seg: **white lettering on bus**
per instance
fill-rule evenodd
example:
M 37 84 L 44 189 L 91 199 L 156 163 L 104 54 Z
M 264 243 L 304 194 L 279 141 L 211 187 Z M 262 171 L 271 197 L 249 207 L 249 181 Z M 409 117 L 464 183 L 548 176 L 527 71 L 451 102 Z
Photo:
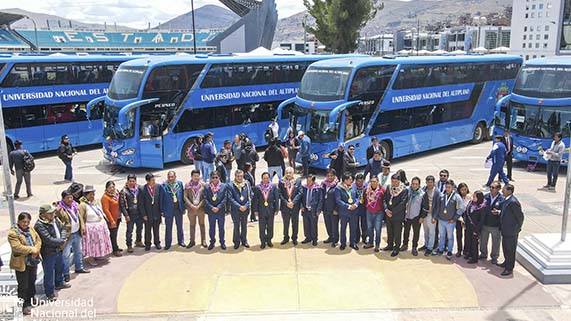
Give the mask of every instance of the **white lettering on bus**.
M 448 90 L 433 92 L 413 94 L 396 96 L 392 97 L 391 102 L 395 104 L 399 103 L 403 103 L 419 101 L 424 100 L 431 100 L 436 99 L 470 95 L 472 89 L 457 89 L 453 90 Z
M 2 100 L 6 102 L 9 101 L 17 101 L 34 100 L 41 99 L 64 98 L 68 97 L 91 96 L 99 96 L 107 94 L 108 88 L 99 89 L 101 88 L 91 88 L 89 89 L 74 89 L 70 90 L 48 91 L 33 92 L 23 93 L 18 93 L 2 94 Z

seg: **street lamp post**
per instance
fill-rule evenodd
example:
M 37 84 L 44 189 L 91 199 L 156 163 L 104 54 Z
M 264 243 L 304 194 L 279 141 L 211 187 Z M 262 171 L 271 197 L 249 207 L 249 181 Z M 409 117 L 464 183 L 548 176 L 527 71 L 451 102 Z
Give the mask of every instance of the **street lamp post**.
M 193 40 L 194 53 L 195 55 L 197 54 L 196 35 L 195 16 L 194 7 L 194 0 L 191 0 L 191 8 L 192 22 Z
M 6 137 L 5 133 L 4 120 L 2 108 L 2 103 L 0 98 L 0 142 L 2 161 L 3 167 L 2 165 L 4 180 L 4 195 L 6 199 L 8 206 L 10 218 L 10 222 L 13 227 L 16 223 L 14 201 L 14 196 L 12 191 L 12 187 L 10 174 L 8 154 L 8 149 Z M 3 93 L 0 89 L 0 95 Z
M 571 185 L 571 155 L 570 153 L 567 163 L 567 171 L 565 189 L 565 193 L 563 213 L 562 217 L 561 236 L 561 242 L 565 242 L 566 238 L 569 210 L 570 203 Z M 566 125 L 571 134 L 571 120 Z M 571 150 L 571 146 L 569 146 L 570 151 Z M 570 142 L 571 145 L 571 139 Z
M 40 48 L 39 47 L 38 34 L 37 25 L 35 21 L 35 20 L 28 16 L 25 16 L 25 18 L 30 20 L 33 23 L 35 36 L 35 40 L 36 52 L 39 52 Z

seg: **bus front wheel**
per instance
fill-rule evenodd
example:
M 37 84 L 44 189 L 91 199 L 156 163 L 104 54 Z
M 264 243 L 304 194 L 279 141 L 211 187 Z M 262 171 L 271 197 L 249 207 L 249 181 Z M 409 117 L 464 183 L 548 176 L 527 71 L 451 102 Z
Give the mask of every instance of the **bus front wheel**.
M 482 142 L 484 138 L 486 130 L 486 128 L 484 124 L 482 123 L 480 123 L 475 127 L 472 140 L 472 143 L 477 144 Z
M 194 143 L 194 138 L 193 140 L 192 138 L 187 140 L 183 146 L 181 153 L 181 162 L 186 165 L 190 165 L 193 164 L 193 160 L 191 157 L 192 153 L 191 152 L 192 147 Z
M 382 141 L 380 144 L 383 157 L 387 160 L 391 160 L 392 158 L 392 150 L 390 144 L 386 141 Z

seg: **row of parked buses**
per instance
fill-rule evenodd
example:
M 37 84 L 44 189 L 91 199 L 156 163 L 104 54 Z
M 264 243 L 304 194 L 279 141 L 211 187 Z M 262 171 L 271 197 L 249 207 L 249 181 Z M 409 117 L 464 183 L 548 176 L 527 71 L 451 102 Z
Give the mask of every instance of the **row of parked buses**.
M 271 119 L 278 119 L 281 138 L 289 128 L 303 131 L 312 139 L 313 167 L 326 168 L 328 162 L 322 156 L 335 148 L 341 142 L 358 146 L 367 145 L 372 135 L 378 138 L 386 158 L 399 157 L 466 141 L 480 142 L 489 136 L 495 123 L 497 131 L 509 126 L 515 134 L 514 142 L 518 148 L 517 159 L 532 160 L 537 157 L 530 145 L 547 148 L 552 134 L 559 130 L 569 137 L 566 123 L 571 94 L 568 86 L 555 84 L 555 80 L 571 82 L 568 75 L 571 61 L 562 59 L 531 60 L 521 70 L 522 58 L 508 55 L 409 57 L 371 57 L 359 55 L 309 55 L 301 56 L 279 55 L 261 57 L 241 56 L 191 55 L 187 56 L 20 56 L 0 57 L 0 80 L 1 100 L 9 144 L 18 139 L 26 142 L 26 148 L 33 152 L 56 149 L 61 135 L 68 134 L 76 146 L 103 142 L 106 158 L 125 167 L 162 168 L 165 163 L 179 161 L 190 164 L 189 148 L 197 136 L 212 132 L 217 145 L 239 133 L 247 132 L 257 147 L 266 144 L 263 134 Z M 365 160 L 364 148 L 356 148 L 357 157 L 362 164 Z

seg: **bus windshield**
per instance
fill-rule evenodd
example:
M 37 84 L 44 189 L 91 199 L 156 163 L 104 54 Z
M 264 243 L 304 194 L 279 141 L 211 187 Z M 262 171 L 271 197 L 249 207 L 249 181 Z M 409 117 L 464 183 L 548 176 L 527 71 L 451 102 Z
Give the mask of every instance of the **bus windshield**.
M 112 139 L 125 139 L 130 138 L 134 136 L 134 124 L 135 114 L 134 110 L 130 111 L 127 115 L 128 122 L 122 126 L 118 124 L 117 120 L 120 109 L 120 107 L 112 106 L 106 104 L 104 108 L 103 125 L 104 137 L 108 137 Z
M 558 107 L 528 105 L 512 102 L 512 107 L 511 128 L 513 132 L 526 136 L 536 138 L 551 138 L 555 133 L 560 132 L 567 138 L 569 133 L 567 122 L 571 120 L 571 106 L 556 106 Z
M 333 68 L 314 67 L 310 66 L 302 78 L 298 95 L 300 98 L 312 101 L 331 101 L 344 99 L 346 90 L 353 67 Z
M 521 71 L 515 84 L 513 92 L 516 94 L 530 97 L 543 98 L 562 98 L 571 97 L 571 66 L 525 66 Z
M 131 99 L 137 97 L 147 67 L 143 66 L 120 66 L 113 77 L 108 93 L 108 97 L 112 99 L 119 100 Z
M 291 113 L 290 120 L 291 127 L 296 131 L 303 131 L 311 138 L 312 142 L 319 143 L 331 142 L 337 140 L 339 132 L 339 126 L 329 127 L 328 123 L 329 121 L 329 115 L 330 111 L 323 111 L 309 110 L 296 105 Z

